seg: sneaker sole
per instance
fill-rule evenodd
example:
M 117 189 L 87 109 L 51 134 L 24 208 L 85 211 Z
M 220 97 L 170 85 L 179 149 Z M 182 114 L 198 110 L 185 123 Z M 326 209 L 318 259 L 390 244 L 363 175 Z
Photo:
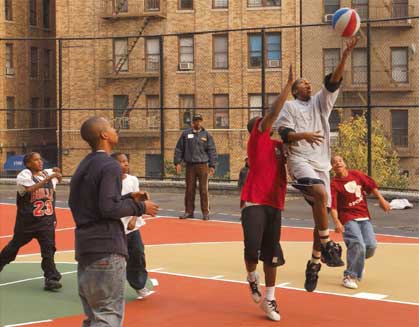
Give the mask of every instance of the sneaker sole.
M 151 295 L 155 293 L 155 291 L 149 291 L 151 292 L 144 296 L 138 296 L 137 299 L 140 300 L 150 296 Z

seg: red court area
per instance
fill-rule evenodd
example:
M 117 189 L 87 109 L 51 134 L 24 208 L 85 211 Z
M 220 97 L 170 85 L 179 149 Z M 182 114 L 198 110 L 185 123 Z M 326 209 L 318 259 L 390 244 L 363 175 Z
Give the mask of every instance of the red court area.
M 419 306 L 346 297 L 327 294 L 312 293 L 296 290 L 279 288 L 276 292 L 281 315 L 281 322 L 274 322 L 267 320 L 262 311 L 251 301 L 245 284 L 217 280 L 203 279 L 162 274 L 153 271 L 150 276 L 159 279 L 158 292 L 145 300 L 129 302 L 126 307 L 124 327 L 149 326 L 178 326 L 187 327 L 198 326 L 202 327 L 225 326 L 264 326 L 311 327 L 315 326 L 346 327 L 417 327 L 419 320 Z M 161 244 L 199 242 L 242 241 L 242 236 L 240 224 L 211 221 L 189 220 L 185 221 L 169 218 L 157 218 L 149 220 L 141 230 L 146 244 Z M 68 209 L 58 209 L 57 251 L 73 250 L 74 234 L 72 216 Z M 1 205 L 0 230 L 0 246 L 2 247 L 8 242 L 13 231 L 15 207 L 11 205 Z M 288 241 L 310 241 L 312 237 L 311 229 L 284 228 L 282 239 Z M 83 315 L 64 317 L 49 322 L 39 323 L 24 326 L 57 326 L 70 327 L 81 326 Z M 379 242 L 410 243 L 419 243 L 419 239 L 387 236 L 378 236 Z M 21 250 L 20 254 L 29 253 L 39 253 L 39 247 L 34 241 Z M 180 261 L 188 258 L 179 258 Z

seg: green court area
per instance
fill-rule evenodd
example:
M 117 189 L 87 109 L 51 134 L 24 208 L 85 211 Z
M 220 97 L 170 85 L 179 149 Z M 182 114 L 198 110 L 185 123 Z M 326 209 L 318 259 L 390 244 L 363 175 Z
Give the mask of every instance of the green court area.
M 63 274 L 62 279 L 63 288 L 55 292 L 43 291 L 44 282 L 43 273 L 39 263 L 29 262 L 21 262 L 7 265 L 0 274 L 0 326 L 24 323 L 34 321 L 38 321 L 81 314 L 83 311 L 77 290 L 77 265 L 69 263 L 61 264 L 57 264 L 58 270 Z M 137 298 L 136 292 L 127 284 L 126 289 L 126 300 L 131 301 Z

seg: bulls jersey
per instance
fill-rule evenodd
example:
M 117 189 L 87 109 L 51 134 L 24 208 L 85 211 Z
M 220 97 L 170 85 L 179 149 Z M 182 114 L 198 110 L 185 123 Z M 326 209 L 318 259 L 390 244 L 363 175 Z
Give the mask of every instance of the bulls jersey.
M 55 214 L 55 186 L 58 180 L 54 179 L 45 184 L 40 188 L 32 192 L 27 192 L 24 187 L 29 187 L 40 182 L 54 172 L 50 169 L 41 171 L 39 175 L 35 176 L 32 173 L 28 168 L 18 174 L 17 179 L 17 184 L 18 188 L 17 195 L 17 213 L 15 231 L 25 231 L 30 232 L 49 229 L 54 225 L 56 219 Z

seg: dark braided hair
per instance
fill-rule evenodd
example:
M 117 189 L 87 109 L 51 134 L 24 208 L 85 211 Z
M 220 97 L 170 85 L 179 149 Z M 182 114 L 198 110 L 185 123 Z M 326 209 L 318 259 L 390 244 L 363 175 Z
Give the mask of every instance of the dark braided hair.
M 40 154 L 37 152 L 30 152 L 26 154 L 25 155 L 23 158 L 23 163 L 26 168 L 27 166 L 27 165 L 32 158 L 35 154 Z

